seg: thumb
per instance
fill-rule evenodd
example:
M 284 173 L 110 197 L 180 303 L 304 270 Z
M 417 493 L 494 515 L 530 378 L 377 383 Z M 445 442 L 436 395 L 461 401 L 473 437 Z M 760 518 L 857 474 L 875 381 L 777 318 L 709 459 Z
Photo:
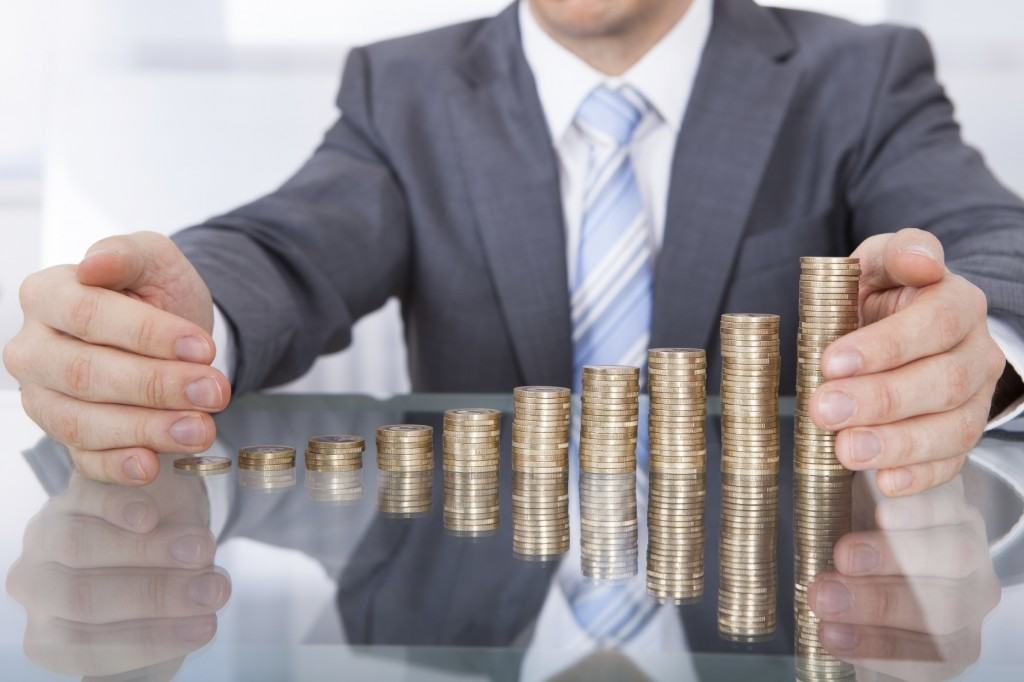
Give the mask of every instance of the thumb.
M 91 246 L 77 268 L 77 276 L 80 283 L 119 291 L 136 289 L 144 285 L 153 274 L 147 264 L 158 260 L 148 256 L 155 246 L 144 232 L 135 234 L 114 236 L 99 241 Z
M 861 284 L 877 291 L 904 286 L 921 287 L 936 283 L 945 276 L 944 251 L 938 239 L 929 232 L 913 228 L 906 228 L 892 234 L 867 239 L 851 255 L 861 259 Z

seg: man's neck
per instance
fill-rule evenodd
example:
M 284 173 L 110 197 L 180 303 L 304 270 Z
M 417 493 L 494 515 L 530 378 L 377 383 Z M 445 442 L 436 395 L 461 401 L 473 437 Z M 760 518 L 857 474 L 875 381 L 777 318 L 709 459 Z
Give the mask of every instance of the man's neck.
M 568 34 L 552 25 L 538 12 L 531 5 L 529 9 L 537 22 L 554 40 L 595 69 L 609 76 L 619 76 L 626 72 L 660 41 L 686 14 L 694 0 L 685 0 L 677 3 L 665 3 L 648 15 L 640 16 L 634 21 L 609 34 L 580 36 Z

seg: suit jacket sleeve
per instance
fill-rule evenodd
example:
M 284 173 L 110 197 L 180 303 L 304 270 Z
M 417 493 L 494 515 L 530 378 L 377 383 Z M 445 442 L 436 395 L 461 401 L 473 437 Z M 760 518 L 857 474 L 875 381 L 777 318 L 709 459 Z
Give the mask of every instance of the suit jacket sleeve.
M 979 153 L 962 141 L 951 103 L 936 79 L 934 58 L 924 34 L 912 29 L 894 28 L 886 33 L 888 55 L 874 96 L 875 100 L 846 185 L 856 242 L 874 234 L 912 226 L 932 231 L 943 243 L 948 267 L 969 279 L 987 294 L 990 315 L 1004 320 L 1024 337 L 1024 203 L 993 176 Z
M 383 305 L 389 297 L 400 294 L 405 284 L 410 248 L 410 235 L 406 204 L 401 187 L 387 161 L 373 123 L 373 106 L 369 63 L 358 48 L 349 54 L 337 102 L 344 115 L 329 130 L 315 154 L 281 187 L 265 197 L 174 235 L 174 240 L 199 271 L 231 325 L 236 341 L 235 390 L 239 392 L 282 383 L 301 375 L 320 354 L 338 351 L 350 343 L 352 326 L 357 319 Z

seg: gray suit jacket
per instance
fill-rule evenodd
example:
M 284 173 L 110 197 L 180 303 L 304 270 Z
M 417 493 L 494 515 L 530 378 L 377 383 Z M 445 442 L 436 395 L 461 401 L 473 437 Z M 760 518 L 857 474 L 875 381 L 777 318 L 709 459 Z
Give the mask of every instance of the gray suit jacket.
M 347 62 L 337 102 L 343 113 L 309 161 L 276 192 L 174 237 L 206 281 L 237 333 L 237 391 L 281 383 L 302 374 L 318 355 L 343 349 L 350 341 L 352 324 L 393 296 L 401 298 L 413 387 L 422 391 L 501 391 L 525 383 L 570 384 L 572 354 L 564 236 L 557 164 L 531 72 L 521 49 L 515 6 L 494 17 L 352 50 Z M 783 391 L 794 388 L 798 272 L 800 255 L 846 255 L 865 237 L 911 225 L 929 230 L 943 240 L 949 265 L 986 291 L 991 311 L 1024 333 L 1024 205 L 991 175 L 979 154 L 962 142 L 925 38 L 916 30 L 887 26 L 864 27 L 812 13 L 762 8 L 750 0 L 716 0 L 713 25 L 675 149 L 664 241 L 656 265 L 652 345 L 700 346 L 709 350 L 711 387 L 718 382 L 717 318 L 724 311 L 773 312 L 783 315 Z

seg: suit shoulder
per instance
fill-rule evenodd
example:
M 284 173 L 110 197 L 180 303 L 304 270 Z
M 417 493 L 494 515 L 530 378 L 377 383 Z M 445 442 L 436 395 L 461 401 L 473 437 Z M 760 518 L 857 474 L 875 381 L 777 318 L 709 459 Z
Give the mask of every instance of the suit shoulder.
M 378 70 L 390 72 L 396 70 L 418 72 L 424 69 L 434 70 L 453 64 L 466 46 L 487 23 L 488 18 L 481 18 L 426 31 L 390 39 L 371 44 L 362 48 L 368 61 Z

